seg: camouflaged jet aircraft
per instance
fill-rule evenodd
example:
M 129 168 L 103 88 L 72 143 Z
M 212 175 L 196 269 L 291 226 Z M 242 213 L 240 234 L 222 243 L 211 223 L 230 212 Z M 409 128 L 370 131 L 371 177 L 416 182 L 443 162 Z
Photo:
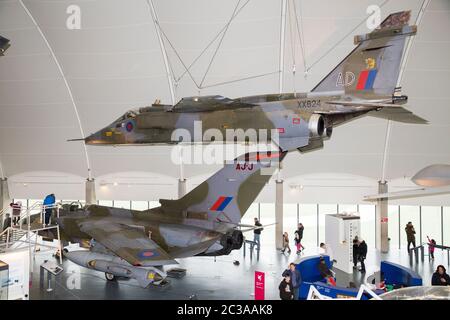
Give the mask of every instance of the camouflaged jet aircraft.
M 170 144 L 183 142 L 194 143 L 208 143 L 212 140 L 232 143 L 249 141 L 263 143 L 273 142 L 283 151 L 298 150 L 302 152 L 323 148 L 323 141 L 330 138 L 334 127 L 361 116 L 366 115 L 408 123 L 428 123 L 401 106 L 407 102 L 407 96 L 400 94 L 397 84 L 406 38 L 415 34 L 418 27 L 409 25 L 410 10 L 389 15 L 377 28 L 368 34 L 356 36 L 354 40 L 356 48 L 309 93 L 296 94 L 292 93 L 259 95 L 232 99 L 221 96 L 203 96 L 182 98 L 175 106 L 156 103 L 151 106 L 129 111 L 110 125 L 83 139 L 87 145 L 111 145 Z M 183 129 L 189 132 L 190 141 L 174 133 L 176 129 Z M 245 133 L 249 130 L 255 130 L 257 136 L 256 141 L 251 140 L 249 134 L 238 134 L 239 129 Z M 220 136 L 210 136 L 202 133 L 209 129 L 220 130 Z M 199 123 L 203 132 L 196 133 Z
M 4 54 L 6 51 L 10 46 L 10 40 L 5 38 L 1 36 L 0 37 L 0 56 L 4 56 Z
M 159 284 L 166 276 L 161 266 L 178 263 L 175 259 L 196 256 L 213 256 L 228 255 L 233 249 L 240 249 L 243 243 L 243 232 L 250 231 L 258 227 L 240 224 L 240 220 L 267 182 L 286 154 L 277 152 L 260 152 L 243 155 L 228 163 L 220 170 L 183 197 L 177 200 L 160 200 L 160 207 L 142 211 L 131 210 L 95 205 L 91 205 L 78 211 L 60 210 L 57 221 L 61 230 L 61 239 L 74 242 L 90 249 L 66 252 L 64 255 L 73 262 L 81 266 L 104 272 L 107 279 L 112 281 L 117 276 L 135 278 L 142 287 L 147 287 L 150 283 Z

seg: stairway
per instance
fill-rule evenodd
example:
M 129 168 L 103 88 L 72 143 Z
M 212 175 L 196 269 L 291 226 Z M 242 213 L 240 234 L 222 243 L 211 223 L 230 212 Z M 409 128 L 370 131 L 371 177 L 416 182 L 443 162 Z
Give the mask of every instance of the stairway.
M 15 228 L 10 228 L 10 237 L 9 241 L 10 245 L 24 237 L 27 233 L 27 231 L 22 230 Z M 0 244 L 5 244 L 7 241 L 7 232 L 5 232 L 0 235 Z

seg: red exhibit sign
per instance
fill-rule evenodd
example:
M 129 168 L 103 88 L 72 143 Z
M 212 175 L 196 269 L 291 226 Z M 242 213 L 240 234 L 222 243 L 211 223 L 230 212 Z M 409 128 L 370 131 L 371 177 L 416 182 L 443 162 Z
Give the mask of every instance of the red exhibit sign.
M 388 218 L 387 217 L 383 217 L 382 219 L 381 217 L 381 223 L 387 223 L 388 222 Z
M 255 300 L 264 300 L 265 298 L 265 273 L 263 272 L 255 271 L 254 286 Z

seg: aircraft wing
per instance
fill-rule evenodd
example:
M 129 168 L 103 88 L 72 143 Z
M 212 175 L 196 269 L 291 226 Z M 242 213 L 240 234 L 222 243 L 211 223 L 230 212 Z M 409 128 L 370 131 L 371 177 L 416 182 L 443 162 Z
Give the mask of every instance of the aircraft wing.
M 369 112 L 368 115 L 371 116 L 391 120 L 399 122 L 407 123 L 420 124 L 427 124 L 428 121 L 416 115 L 410 111 L 402 107 L 389 107 L 378 110 Z
M 327 104 L 348 107 L 348 110 L 344 109 L 325 111 L 319 111 L 316 113 L 333 116 L 334 115 L 339 115 L 357 113 L 367 113 L 367 115 L 371 116 L 404 123 L 423 124 L 427 124 L 428 121 L 416 115 L 410 111 L 397 104 L 368 101 L 344 101 L 338 100 L 336 101 L 328 101 Z
M 100 221 L 96 222 L 81 223 L 80 227 L 81 231 L 85 232 L 101 244 L 129 263 L 135 266 L 157 266 L 169 264 L 178 264 L 174 259 L 155 242 L 147 237 L 144 233 L 134 228 L 124 225 L 111 222 Z
M 424 188 L 394 192 L 379 194 L 370 195 L 364 197 L 364 200 L 369 201 L 376 201 L 379 199 L 400 199 L 420 197 L 426 196 L 430 196 L 450 193 L 450 186 L 446 186 L 444 187 Z
M 175 258 L 181 258 L 190 257 L 203 253 L 217 241 L 221 238 L 218 237 L 201 242 L 195 244 L 187 247 L 178 248 L 170 252 L 171 256 Z

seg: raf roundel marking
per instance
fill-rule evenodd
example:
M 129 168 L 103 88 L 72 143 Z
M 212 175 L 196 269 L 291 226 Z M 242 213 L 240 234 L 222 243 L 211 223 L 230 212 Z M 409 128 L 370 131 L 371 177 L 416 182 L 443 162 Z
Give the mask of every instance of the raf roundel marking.
M 150 258 L 153 257 L 158 256 L 158 253 L 154 251 L 150 250 L 144 250 L 140 252 L 139 251 L 138 257 L 142 259 Z
M 126 128 L 127 132 L 131 132 L 132 131 L 134 127 L 132 122 L 128 122 L 126 125 Z

